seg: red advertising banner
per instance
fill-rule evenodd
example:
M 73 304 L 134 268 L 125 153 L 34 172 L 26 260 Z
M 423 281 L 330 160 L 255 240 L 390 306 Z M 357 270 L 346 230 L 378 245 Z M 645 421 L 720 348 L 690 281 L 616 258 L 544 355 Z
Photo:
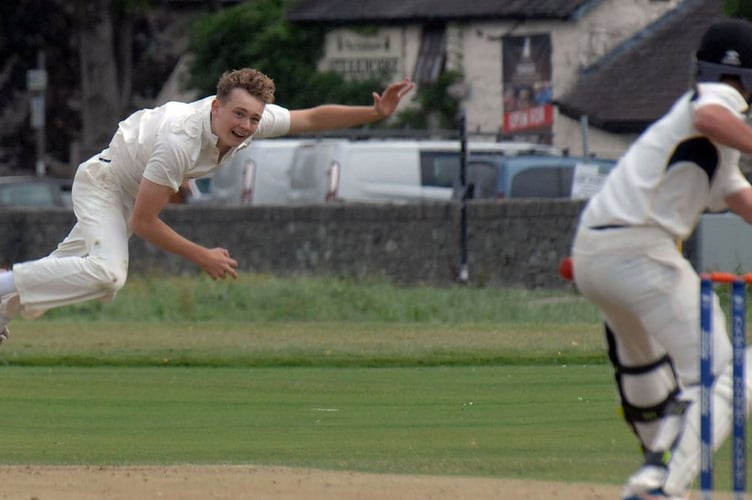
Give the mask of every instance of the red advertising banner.
M 527 131 L 548 132 L 549 136 L 553 125 L 551 43 L 549 34 L 539 34 L 541 35 L 507 36 L 502 39 L 503 47 L 503 132 L 508 133 Z
M 514 132 L 540 129 L 546 127 L 550 127 L 553 123 L 553 106 L 549 104 L 545 105 L 532 107 L 515 111 L 505 112 L 504 117 L 503 130 L 506 132 Z

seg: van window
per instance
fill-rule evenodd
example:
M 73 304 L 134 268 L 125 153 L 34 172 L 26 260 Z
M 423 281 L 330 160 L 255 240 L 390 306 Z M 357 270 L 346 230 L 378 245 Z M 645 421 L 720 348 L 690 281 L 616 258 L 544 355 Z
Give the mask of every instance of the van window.
M 498 170 L 495 163 L 483 161 L 469 162 L 467 166 L 466 181 L 466 185 L 473 185 L 473 198 L 484 199 L 492 198 L 497 198 L 497 190 Z
M 569 197 L 572 184 L 573 168 L 570 166 L 549 166 L 551 167 L 529 168 L 518 173 L 513 177 L 508 196 L 514 198 L 548 198 Z
M 295 155 L 291 170 L 290 186 L 294 189 L 309 189 L 317 184 L 316 173 L 317 175 L 316 162 L 316 152 L 314 148 L 310 147 L 300 147 Z
M 203 195 L 208 195 L 211 193 L 212 179 L 210 176 L 195 179 L 195 184 L 199 191 Z
M 437 152 L 423 151 L 420 153 L 421 171 L 421 182 L 423 186 L 440 187 L 453 187 L 458 176 L 460 164 L 459 156 L 459 152 Z
M 0 205 L 7 206 L 38 206 L 43 207 L 52 206 L 56 206 L 53 191 L 48 183 L 40 182 L 26 182 L 22 183 L 10 183 L 4 186 L 6 189 L 0 190 Z

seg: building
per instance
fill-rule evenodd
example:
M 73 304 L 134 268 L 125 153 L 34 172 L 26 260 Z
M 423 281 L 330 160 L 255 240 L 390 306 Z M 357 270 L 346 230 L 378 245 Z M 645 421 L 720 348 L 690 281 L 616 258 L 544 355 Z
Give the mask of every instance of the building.
M 294 23 L 323 25 L 327 30 L 325 53 L 319 67 L 353 78 L 387 73 L 392 79 L 410 76 L 420 85 L 433 81 L 444 71 L 459 71 L 464 77 L 454 96 L 462 99 L 469 133 L 546 141 L 577 154 L 585 151 L 605 156 L 618 156 L 646 125 L 660 116 L 677 96 L 686 89 L 691 76 L 693 52 L 705 27 L 721 14 L 719 0 L 521 0 L 348 0 L 303 0 L 288 12 L 288 20 Z

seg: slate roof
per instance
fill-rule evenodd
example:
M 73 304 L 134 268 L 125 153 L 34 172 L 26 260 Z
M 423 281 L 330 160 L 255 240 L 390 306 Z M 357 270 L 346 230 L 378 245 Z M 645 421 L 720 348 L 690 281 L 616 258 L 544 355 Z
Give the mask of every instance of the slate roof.
M 703 33 L 712 22 L 721 16 L 721 3 L 717 0 L 687 0 L 648 27 L 622 44 L 595 64 L 585 70 L 573 89 L 555 101 L 561 113 L 575 119 L 587 114 L 589 124 L 610 132 L 621 133 L 639 133 L 666 112 L 677 98 L 690 87 L 693 73 L 693 57 Z
M 288 10 L 287 19 L 292 22 L 303 23 L 324 23 L 339 24 L 378 23 L 411 22 L 486 19 L 531 20 L 535 19 L 568 20 L 574 19 L 603 0 L 424 0 L 303 0 Z

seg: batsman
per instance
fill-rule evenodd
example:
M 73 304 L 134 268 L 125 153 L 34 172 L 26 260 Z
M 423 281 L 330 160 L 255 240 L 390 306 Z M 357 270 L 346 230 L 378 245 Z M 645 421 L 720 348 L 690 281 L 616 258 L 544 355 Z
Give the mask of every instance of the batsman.
M 599 309 L 606 325 L 607 345 L 626 421 L 633 430 L 643 450 L 643 463 L 626 482 L 622 496 L 624 500 L 686 499 L 700 465 L 699 276 L 674 243 L 691 235 L 703 211 L 731 211 L 752 224 L 752 188 L 738 166 L 741 153 L 752 154 L 752 128 L 745 122 L 752 93 L 752 24 L 741 20 L 721 19 L 707 28 L 696 53 L 695 78 L 687 92 L 631 145 L 603 186 L 583 210 L 573 244 L 574 281 L 583 295 Z M 732 401 L 731 347 L 718 297 L 714 295 L 713 435 L 716 448 L 727 438 L 731 427 Z M 746 388 L 747 402 L 752 394 L 752 380 L 747 376 Z M 745 352 L 748 366 L 752 360 L 749 349 Z

